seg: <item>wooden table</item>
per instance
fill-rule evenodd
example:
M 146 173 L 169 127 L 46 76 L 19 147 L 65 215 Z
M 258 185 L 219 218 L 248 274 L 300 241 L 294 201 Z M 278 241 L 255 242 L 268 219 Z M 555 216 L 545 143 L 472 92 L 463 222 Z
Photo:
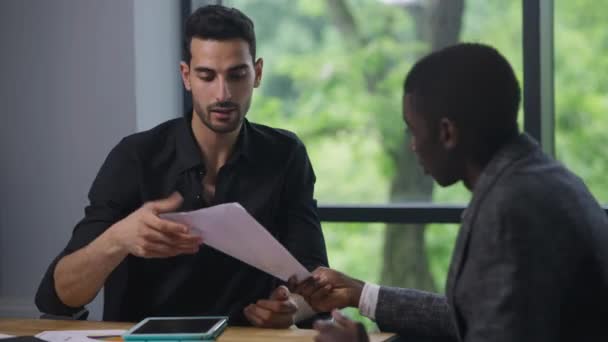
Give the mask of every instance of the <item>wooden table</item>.
M 19 336 L 30 335 L 35 335 L 43 331 L 52 330 L 87 330 L 110 329 L 129 329 L 133 324 L 129 323 L 98 322 L 92 321 L 72 321 L 50 320 L 28 319 L 0 319 L 0 333 Z M 246 327 L 228 327 L 217 341 L 222 342 L 253 342 L 294 341 L 305 342 L 313 341 L 317 331 L 311 330 L 294 328 L 281 330 Z M 370 341 L 375 342 L 386 341 L 394 334 L 380 333 L 370 335 Z

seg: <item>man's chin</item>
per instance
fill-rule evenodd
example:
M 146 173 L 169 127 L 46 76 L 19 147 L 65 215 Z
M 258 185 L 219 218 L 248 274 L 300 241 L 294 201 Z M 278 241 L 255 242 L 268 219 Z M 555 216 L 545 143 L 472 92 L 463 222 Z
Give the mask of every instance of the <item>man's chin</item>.
M 437 178 L 433 176 L 434 179 L 436 183 L 442 187 L 448 187 L 453 185 L 458 182 L 458 179 L 443 179 Z
M 226 122 L 221 121 L 219 122 L 215 122 L 207 123 L 206 125 L 209 129 L 218 134 L 227 134 L 231 133 L 240 129 L 242 122 L 243 121 L 232 122 L 234 121 Z

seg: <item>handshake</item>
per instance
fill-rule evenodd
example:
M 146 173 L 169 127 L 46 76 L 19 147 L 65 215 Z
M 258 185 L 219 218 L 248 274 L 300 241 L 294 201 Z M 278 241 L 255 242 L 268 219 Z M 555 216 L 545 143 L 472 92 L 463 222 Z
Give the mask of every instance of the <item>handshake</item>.
M 368 341 L 368 337 L 362 325 L 352 321 L 342 315 L 337 309 L 348 307 L 358 307 L 362 291 L 364 286 L 364 282 L 350 277 L 338 271 L 321 266 L 312 272 L 312 276 L 298 283 L 295 277 L 290 278 L 287 286 L 281 286 L 275 289 L 269 299 L 262 299 L 245 307 L 244 312 L 245 316 L 254 326 L 270 328 L 285 328 L 293 325 L 298 306 L 290 294 L 299 294 L 317 312 L 331 312 L 335 321 L 315 321 L 314 328 L 319 332 L 314 341 Z
M 293 278 L 289 280 L 288 285 L 292 292 L 300 294 L 316 312 L 327 312 L 332 311 L 332 316 L 335 322 L 327 321 L 319 321 L 315 322 L 314 328 L 320 332 L 315 339 L 316 342 L 335 342 L 348 341 L 365 342 L 370 341 L 364 328 L 361 324 L 354 322 L 343 316 L 339 311 L 335 310 L 347 307 L 358 307 L 365 282 L 350 277 L 338 271 L 323 267 L 318 267 L 312 274 L 312 276 L 299 283 Z
M 320 267 L 313 271 L 312 276 L 299 283 L 293 277 L 289 279 L 288 286 L 291 291 L 301 295 L 316 312 L 326 312 L 347 307 L 358 307 L 362 291 L 364 286 L 364 282 L 350 277 L 340 272 L 324 267 Z

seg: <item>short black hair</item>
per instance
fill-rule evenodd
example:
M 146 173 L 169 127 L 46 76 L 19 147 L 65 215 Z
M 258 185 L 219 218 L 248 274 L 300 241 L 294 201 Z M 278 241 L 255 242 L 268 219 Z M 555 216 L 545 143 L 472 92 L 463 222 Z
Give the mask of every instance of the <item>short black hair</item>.
M 472 143 L 476 160 L 485 163 L 508 140 L 518 134 L 517 115 L 521 98 L 519 84 L 510 63 L 494 48 L 486 45 L 474 43 L 461 43 L 431 53 L 417 62 L 407 75 L 404 84 L 404 94 L 410 95 L 412 108 L 418 113 L 426 117 L 426 122 L 435 127 L 440 117 L 450 118 L 465 134 L 467 139 Z
M 183 48 L 183 61 L 189 63 L 191 59 L 190 45 L 193 38 L 217 40 L 243 39 L 248 43 L 250 54 L 255 62 L 256 52 L 256 41 L 254 27 L 252 20 L 236 8 L 230 8 L 220 5 L 207 5 L 199 8 L 188 17 L 185 23 L 184 41 Z

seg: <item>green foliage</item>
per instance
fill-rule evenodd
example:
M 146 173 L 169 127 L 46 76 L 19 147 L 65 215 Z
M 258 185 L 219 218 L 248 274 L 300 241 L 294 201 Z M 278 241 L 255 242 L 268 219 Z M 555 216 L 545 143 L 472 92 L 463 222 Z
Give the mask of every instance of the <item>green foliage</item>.
M 429 266 L 439 292 L 444 293 L 448 270 L 455 242 L 459 227 L 457 224 L 431 224 L 426 227 L 425 242 L 429 256 Z
M 555 4 L 555 68 L 556 148 L 557 157 L 583 179 L 594 195 L 603 203 L 608 203 L 608 178 L 604 175 L 608 167 L 608 155 L 605 151 L 608 141 L 608 120 L 605 115 L 608 111 L 608 75 L 603 71 L 608 70 L 608 56 L 604 53 L 608 47 L 608 31 L 606 31 L 604 14 L 608 8 L 608 3 L 585 0 L 558 0 Z

